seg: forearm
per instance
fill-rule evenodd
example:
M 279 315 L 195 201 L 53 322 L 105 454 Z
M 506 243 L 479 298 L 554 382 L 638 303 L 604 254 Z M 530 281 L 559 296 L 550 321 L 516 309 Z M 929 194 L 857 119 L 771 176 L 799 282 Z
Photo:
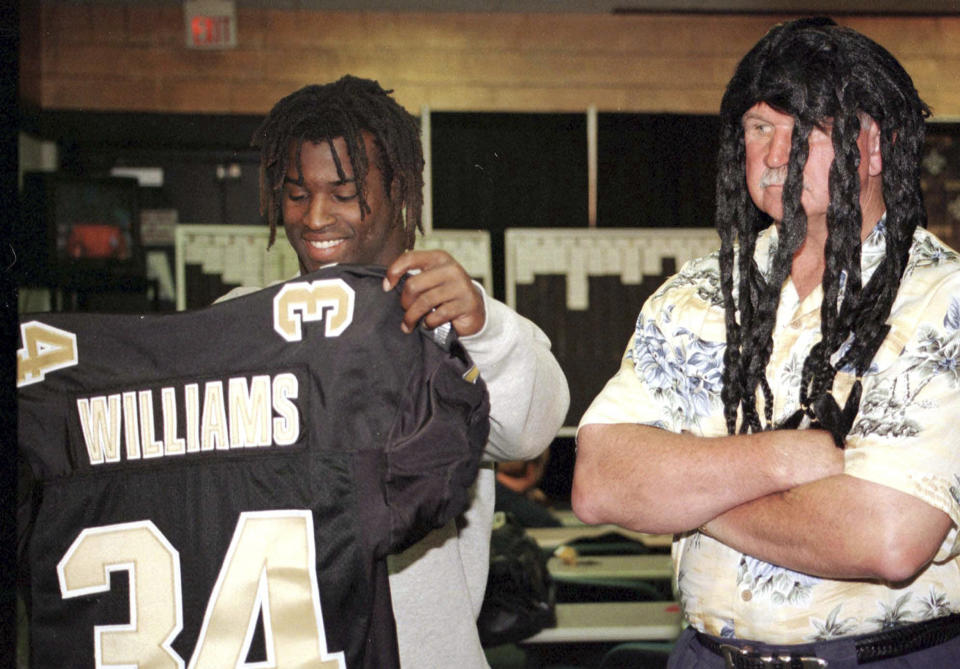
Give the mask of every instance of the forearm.
M 708 438 L 673 433 L 648 426 L 630 424 L 584 425 L 579 432 L 572 500 L 576 514 L 588 523 L 610 522 L 638 531 L 673 533 L 691 530 L 726 511 L 751 500 L 842 471 L 842 459 L 826 433 L 821 431 L 774 431 L 755 434 Z
M 910 578 L 932 559 L 950 527 L 951 521 L 947 515 L 917 498 L 881 485 L 845 475 L 837 475 L 748 502 L 724 513 L 707 523 L 703 529 L 709 535 L 737 550 L 770 563 L 813 575 L 828 578 L 880 579 L 895 582 Z
M 498 460 L 529 460 L 538 456 L 550 443 L 563 423 L 569 404 L 569 392 L 565 376 L 550 349 L 549 340 L 533 323 L 517 314 L 501 303 L 486 298 L 487 323 L 478 335 L 460 339 L 478 367 L 487 386 L 491 405 L 488 456 Z

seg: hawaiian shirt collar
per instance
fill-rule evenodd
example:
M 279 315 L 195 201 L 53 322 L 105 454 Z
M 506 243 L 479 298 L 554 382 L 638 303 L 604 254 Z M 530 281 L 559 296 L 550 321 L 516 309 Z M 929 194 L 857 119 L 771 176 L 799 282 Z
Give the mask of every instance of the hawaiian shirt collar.
M 886 211 L 879 220 L 861 246 L 861 285 L 865 285 L 885 256 L 886 248 Z M 758 235 L 754 253 L 754 259 L 764 279 L 769 279 L 776 254 L 779 239 L 778 230 L 775 224 L 772 224 Z M 846 272 L 842 272 L 840 277 L 841 287 L 845 285 Z

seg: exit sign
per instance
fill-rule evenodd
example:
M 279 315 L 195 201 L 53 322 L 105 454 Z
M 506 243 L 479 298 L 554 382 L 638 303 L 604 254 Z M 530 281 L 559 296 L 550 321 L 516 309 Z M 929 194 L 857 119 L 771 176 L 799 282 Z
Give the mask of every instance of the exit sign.
M 186 27 L 186 44 L 187 48 L 206 49 L 223 49 L 235 47 L 237 42 L 236 35 L 236 14 L 234 0 L 186 0 L 184 4 L 184 12 Z

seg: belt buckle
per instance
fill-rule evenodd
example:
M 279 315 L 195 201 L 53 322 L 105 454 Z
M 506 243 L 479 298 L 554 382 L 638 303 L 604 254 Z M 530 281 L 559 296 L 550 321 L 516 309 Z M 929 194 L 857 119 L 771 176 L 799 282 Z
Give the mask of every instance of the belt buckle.
M 799 662 L 799 669 L 821 669 L 828 666 L 827 661 L 821 658 L 806 656 L 795 656 L 788 654 L 775 656 L 771 655 L 763 655 L 748 646 L 742 648 L 727 644 L 720 644 L 719 650 L 727 669 L 737 669 L 738 665 L 735 661 L 739 658 L 750 661 L 752 667 L 759 669 L 780 669 L 784 667 L 796 667 L 795 663 Z

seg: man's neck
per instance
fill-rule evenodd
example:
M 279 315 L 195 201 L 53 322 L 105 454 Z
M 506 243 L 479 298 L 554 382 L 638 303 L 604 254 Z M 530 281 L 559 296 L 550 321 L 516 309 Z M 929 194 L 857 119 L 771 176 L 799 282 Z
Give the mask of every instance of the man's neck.
M 805 298 L 821 283 L 825 265 L 825 239 L 808 236 L 795 254 L 791 267 L 791 279 L 801 301 Z
M 794 256 L 791 268 L 791 277 L 800 300 L 804 299 L 821 283 L 825 265 L 826 225 L 825 220 L 822 225 L 808 227 L 808 233 L 803 243 Z M 886 210 L 881 206 L 864 209 L 863 224 L 861 231 L 861 243 L 868 237 L 884 214 Z

